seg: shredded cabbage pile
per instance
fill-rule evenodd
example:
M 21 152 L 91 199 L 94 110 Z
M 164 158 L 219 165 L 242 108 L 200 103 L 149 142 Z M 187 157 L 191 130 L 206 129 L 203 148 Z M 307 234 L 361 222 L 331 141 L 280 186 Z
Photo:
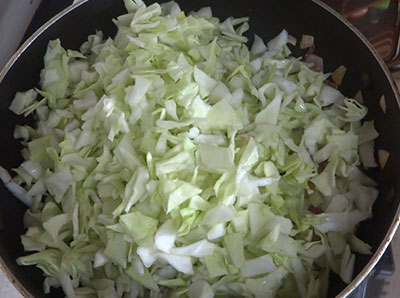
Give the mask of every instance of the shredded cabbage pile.
M 359 122 L 367 115 L 367 108 L 324 83 L 331 75 L 312 71 L 311 66 L 292 56 L 287 44 L 289 35 L 285 30 L 266 44 L 257 35 L 250 50 L 246 44 L 247 18 L 229 18 L 222 22 L 207 8 L 186 15 L 175 2 L 147 6 L 140 0 L 125 0 L 127 13 L 114 20 L 119 31 L 114 38 L 104 38 L 101 32 L 89 36 L 79 51 L 65 50 L 57 39 L 49 42 L 39 88 L 17 93 L 10 107 L 18 115 L 34 115 L 36 127 L 16 126 L 15 137 L 22 140 L 24 162 L 13 171 L 17 174 L 13 179 L 3 169 L 0 174 L 7 187 L 30 207 L 24 218 L 27 231 L 21 238 L 28 255 L 18 258 L 19 265 L 35 265 L 45 273 L 44 291 L 48 293 L 51 287 L 61 287 L 67 297 L 153 297 L 178 297 L 201 298 L 242 296 L 247 297 L 321 297 L 326 296 L 330 269 L 348 283 L 352 280 L 355 253 L 370 254 L 370 246 L 355 236 L 358 223 L 370 217 L 372 206 L 378 194 L 375 183 L 358 168 L 362 160 L 365 168 L 375 166 L 373 140 L 378 136 L 373 121 Z

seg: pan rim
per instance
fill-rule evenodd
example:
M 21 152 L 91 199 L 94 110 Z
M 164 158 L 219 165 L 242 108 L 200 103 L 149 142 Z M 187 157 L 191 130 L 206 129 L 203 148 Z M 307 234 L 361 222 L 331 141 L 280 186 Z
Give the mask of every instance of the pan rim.
M 0 72 L 0 85 L 8 72 L 23 53 L 37 38 L 51 26 L 64 16 L 82 5 L 91 0 L 81 0 L 65 8 L 58 13 L 50 19 L 45 23 L 38 29 L 22 44 L 12 56 Z M 0 272 L 3 272 L 5 276 L 8 280 L 24 298 L 35 298 L 15 276 L 11 271 L 6 265 L 2 257 L 0 255 Z
M 367 277 L 370 274 L 385 252 L 393 238 L 399 226 L 400 218 L 400 204 L 398 206 L 391 224 L 385 236 L 367 264 L 360 272 L 335 298 L 344 298 L 351 294 Z M 399 88 L 394 81 L 389 69 L 374 47 L 364 35 L 352 24 L 331 7 L 319 0 L 310 0 L 314 3 L 329 12 L 345 25 L 349 29 L 361 40 L 371 53 L 382 69 L 389 83 L 394 94 L 399 108 L 400 108 L 400 101 Z
M 336 297 L 338 298 L 347 297 L 370 273 L 381 258 L 392 240 L 398 228 L 400 221 L 400 203 L 391 224 L 384 238 L 371 258 L 361 271 Z M 327 11 L 334 16 L 356 35 L 364 44 L 374 57 L 383 71 L 389 83 L 400 109 L 400 100 L 399 89 L 395 83 L 391 74 L 387 66 L 383 60 L 372 45 L 360 31 L 331 7 L 319 0 L 312 0 L 310 1 Z M 64 16 L 84 4 L 92 0 L 81 0 L 64 9 L 57 14 L 45 23 L 21 45 L 9 60 L 0 72 L 0 85 L 8 72 L 23 53 L 42 33 Z M 20 282 L 6 265 L 2 257 L 0 255 L 0 271 L 4 273 L 6 277 L 14 286 L 23 297 L 28 298 L 35 298 Z

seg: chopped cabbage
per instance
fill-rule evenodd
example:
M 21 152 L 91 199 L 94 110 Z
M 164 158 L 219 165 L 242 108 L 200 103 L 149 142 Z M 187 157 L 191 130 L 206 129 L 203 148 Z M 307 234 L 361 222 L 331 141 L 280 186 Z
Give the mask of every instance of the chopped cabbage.
M 27 233 L 20 238 L 28 254 L 17 259 L 19 265 L 35 265 L 46 274 L 44 289 L 49 292 L 51 287 L 61 287 L 67 297 L 177 297 L 203 298 L 236 296 L 257 297 L 325 297 L 329 270 L 334 270 L 346 283 L 352 280 L 355 252 L 369 254 L 371 247 L 355 236 L 357 224 L 372 216 L 372 206 L 378 194 L 374 182 L 359 170 L 360 162 L 366 167 L 377 166 L 373 157 L 373 140 L 378 136 L 372 121 L 359 122 L 367 113 L 366 107 L 324 83 L 328 76 L 308 68 L 305 62 L 291 56 L 287 45 L 289 36 L 285 30 L 266 44 L 257 34 L 250 50 L 246 45 L 247 18 L 229 18 L 222 22 L 213 16 L 210 7 L 186 15 L 175 2 L 147 5 L 141 0 L 125 0 L 127 13 L 114 20 L 118 30 L 114 38 L 104 38 L 101 31 L 89 36 L 78 52 L 64 49 L 59 40 L 49 42 L 39 88 L 17 93 L 9 108 L 18 115 L 34 115 L 36 127 L 16 126 L 15 137 L 22 139 L 24 162 L 14 170 L 17 175 L 13 178 L 1 167 L 0 177 L 11 192 L 31 208 L 26 215 Z

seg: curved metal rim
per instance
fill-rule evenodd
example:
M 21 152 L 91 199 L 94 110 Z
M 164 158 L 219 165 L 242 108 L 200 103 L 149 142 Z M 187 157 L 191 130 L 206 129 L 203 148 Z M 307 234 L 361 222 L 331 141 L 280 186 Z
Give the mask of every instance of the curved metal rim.
M 20 56 L 36 39 L 38 37 L 46 30 L 65 15 L 82 5 L 91 0 L 81 0 L 76 3 L 72 4 L 61 11 L 49 20 L 44 24 L 35 32 L 23 43 L 9 60 L 0 72 L 0 83 L 2 82 L 5 76 Z
M 372 270 L 383 255 L 394 236 L 399 225 L 400 219 L 400 207 L 399 205 L 391 225 L 383 240 L 370 260 L 360 273 L 355 277 L 349 285 L 339 293 L 336 297 L 347 297 L 367 276 Z M 400 99 L 397 86 L 394 82 L 390 72 L 383 60 L 376 51 L 372 45 L 364 36 L 361 32 L 332 8 L 319 0 L 310 0 L 333 15 L 346 26 L 360 39 L 373 55 L 383 70 L 395 96 L 397 102 L 400 107 Z M 20 56 L 45 30 L 56 22 L 62 17 L 90 0 L 82 0 L 64 9 L 39 28 L 33 35 L 24 42 L 3 68 L 0 73 L 0 83 L 2 82 L 5 76 Z M 20 282 L 15 277 L 11 271 L 7 267 L 2 258 L 0 256 L 0 270 L 4 272 L 7 278 L 16 288 L 23 297 L 28 298 L 34 298 Z
M 380 245 L 367 264 L 362 270 L 336 297 L 338 298 L 347 297 L 369 274 L 373 269 L 383 255 L 394 236 L 399 225 L 400 217 L 400 206 L 399 204 L 391 225 Z M 393 79 L 393 78 L 388 68 L 383 60 L 369 41 L 357 28 L 332 8 L 319 0 L 310 0 L 333 15 L 346 26 L 360 39 L 373 55 L 377 62 L 378 62 L 390 84 L 392 90 L 394 94 L 399 107 L 400 107 L 400 101 L 399 90 Z
M 65 15 L 69 13 L 90 0 L 80 0 L 80 1 L 71 5 L 67 7 L 57 14 L 44 24 L 30 37 L 21 45 L 15 53 L 9 60 L 4 67 L 0 72 L 0 85 L 8 72 L 17 60 L 26 49 L 45 31 Z M 6 265 L 2 257 L 0 257 L 0 272 L 4 272 L 6 277 L 14 286 L 18 291 L 24 298 L 35 298 L 20 282 Z

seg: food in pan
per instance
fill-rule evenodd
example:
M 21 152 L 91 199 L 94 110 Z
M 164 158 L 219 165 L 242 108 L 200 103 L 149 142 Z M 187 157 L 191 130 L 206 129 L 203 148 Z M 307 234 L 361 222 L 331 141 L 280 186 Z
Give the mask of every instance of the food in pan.
M 356 100 L 344 95 L 333 86 L 343 80 L 343 67 L 333 74 L 322 73 L 322 59 L 293 57 L 288 42 L 294 42 L 285 30 L 266 44 L 257 34 L 249 48 L 245 32 L 249 29 L 248 18 L 229 18 L 220 22 L 208 7 L 186 14 L 175 2 L 147 5 L 140 0 L 125 0 L 127 13 L 114 20 L 119 30 L 114 38 L 105 38 L 100 31 L 90 36 L 78 51 L 64 49 L 59 40 L 49 41 L 39 87 L 17 93 L 10 107 L 15 114 L 33 117 L 34 125 L 16 126 L 14 136 L 22 141 L 24 162 L 13 171 L 18 175 L 12 178 L 3 168 L 0 175 L 8 188 L 30 207 L 24 219 L 27 230 L 21 239 L 27 254 L 17 260 L 20 265 L 36 265 L 45 273 L 44 290 L 49 293 L 51 287 L 61 287 L 67 297 L 187 297 L 194 298 L 242 296 L 249 297 L 322 297 L 326 295 L 330 269 L 348 283 L 352 278 L 355 253 L 370 254 L 370 246 L 355 236 L 358 223 L 372 216 L 371 210 L 378 193 L 375 182 L 366 176 L 361 169 L 375 166 L 373 140 L 378 136 L 373 121 L 360 121 L 367 115 L 367 108 Z

